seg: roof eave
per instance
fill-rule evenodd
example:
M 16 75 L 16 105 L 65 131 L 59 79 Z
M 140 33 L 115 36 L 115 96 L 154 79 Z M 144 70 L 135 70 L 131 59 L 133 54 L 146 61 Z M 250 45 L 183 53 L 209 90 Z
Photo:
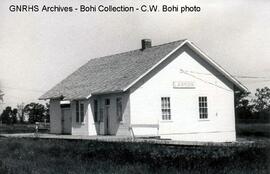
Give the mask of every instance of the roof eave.
M 52 97 L 41 97 L 37 99 L 40 100 L 46 100 L 50 99 L 51 100 L 57 99 L 61 99 L 65 98 L 61 95 L 62 96 Z
M 124 90 L 113 90 L 115 91 L 110 91 L 98 92 L 89 94 L 86 98 L 88 99 L 92 96 L 96 95 L 100 95 L 113 94 L 125 92 Z

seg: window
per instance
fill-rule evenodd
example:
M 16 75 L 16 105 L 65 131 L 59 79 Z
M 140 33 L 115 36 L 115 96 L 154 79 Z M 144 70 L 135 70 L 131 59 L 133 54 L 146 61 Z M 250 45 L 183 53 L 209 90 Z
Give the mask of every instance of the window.
M 84 104 L 82 102 L 76 101 L 76 121 L 77 123 L 82 122 L 84 122 Z
M 80 103 L 80 118 L 81 118 L 80 122 L 84 122 L 84 103 Z
M 122 116 L 123 118 L 122 110 L 122 98 L 117 98 L 116 101 L 116 111 L 117 117 L 119 121 L 123 121 L 123 120 Z
M 205 96 L 200 96 L 199 99 L 199 115 L 200 119 L 207 119 L 208 117 L 208 110 L 207 101 L 207 97 Z
M 94 121 L 97 122 L 98 120 L 98 100 L 94 100 Z
M 105 105 L 110 105 L 110 99 L 106 99 L 105 101 Z
M 79 122 L 79 113 L 80 115 L 79 110 L 79 101 L 76 101 L 76 122 Z
M 170 97 L 161 97 L 161 106 L 162 116 L 162 120 L 171 120 L 171 116 L 170 101 Z

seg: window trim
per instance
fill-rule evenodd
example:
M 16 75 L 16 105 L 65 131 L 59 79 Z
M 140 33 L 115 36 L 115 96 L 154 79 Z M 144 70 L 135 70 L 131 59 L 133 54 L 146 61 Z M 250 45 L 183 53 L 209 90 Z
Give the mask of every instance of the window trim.
M 199 95 L 197 99 L 198 103 L 198 117 L 199 115 L 198 120 L 201 121 L 209 121 L 209 97 L 206 95 Z M 205 112 L 201 113 L 201 109 L 206 109 L 206 113 Z M 206 114 L 206 116 L 207 117 L 201 117 L 201 114 Z M 200 98 L 206 98 L 205 102 L 203 99 L 201 101 Z

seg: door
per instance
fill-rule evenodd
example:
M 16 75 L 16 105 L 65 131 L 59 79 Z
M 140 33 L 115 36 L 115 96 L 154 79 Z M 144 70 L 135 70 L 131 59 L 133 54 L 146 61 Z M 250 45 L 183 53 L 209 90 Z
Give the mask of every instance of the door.
M 71 112 L 70 108 L 62 108 L 62 133 L 65 134 L 71 134 L 72 121 Z

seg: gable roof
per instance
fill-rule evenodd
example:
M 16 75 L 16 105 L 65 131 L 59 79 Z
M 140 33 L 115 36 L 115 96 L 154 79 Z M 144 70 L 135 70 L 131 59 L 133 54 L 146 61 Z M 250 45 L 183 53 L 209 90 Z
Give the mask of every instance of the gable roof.
M 113 93 L 126 91 L 128 89 L 166 59 L 173 53 L 185 44 L 189 46 L 208 62 L 218 70 L 240 89 L 245 91 L 248 90 L 244 86 L 207 56 L 204 54 L 190 42 L 187 40 L 181 40 L 151 47 L 144 50 L 140 49 L 118 54 L 92 59 L 89 61 L 50 90 L 40 97 L 40 99 L 49 99 L 62 97 L 67 100 L 81 99 L 85 99 L 94 94 Z

